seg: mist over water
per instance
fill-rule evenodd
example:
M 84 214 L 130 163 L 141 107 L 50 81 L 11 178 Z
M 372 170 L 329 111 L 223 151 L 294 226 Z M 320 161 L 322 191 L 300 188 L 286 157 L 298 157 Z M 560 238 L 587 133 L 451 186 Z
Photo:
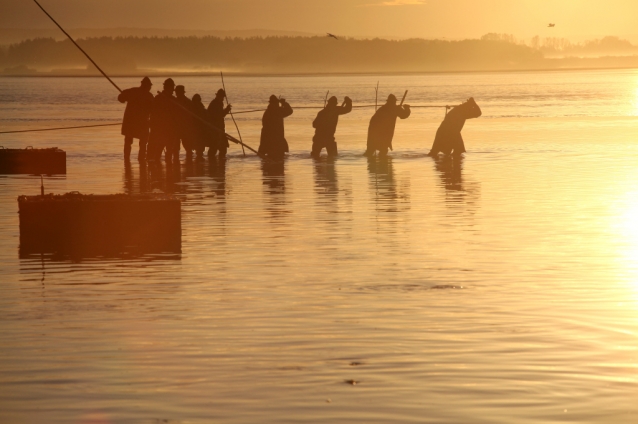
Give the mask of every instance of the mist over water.
M 68 175 L 43 178 L 46 192 L 137 193 L 160 189 L 182 199 L 182 254 L 139 257 L 69 258 L 47 255 L 19 258 L 17 196 L 39 193 L 39 177 L 0 176 L 0 282 L 0 422 L 202 423 L 207 422 L 422 422 L 443 423 L 636 422 L 638 301 L 638 167 L 638 71 L 573 72 L 469 74 L 416 76 L 260 77 L 227 78 L 228 95 L 236 111 L 265 107 L 269 94 L 283 95 L 293 106 L 322 106 L 325 94 L 352 97 L 354 104 L 374 104 L 374 87 L 380 79 L 380 100 L 409 88 L 407 104 L 458 104 L 473 95 L 484 112 L 481 118 L 468 121 L 463 132 L 468 153 L 462 163 L 426 158 L 444 109 L 414 109 L 411 118 L 398 122 L 391 157 L 385 160 L 362 158 L 368 121 L 374 108 L 357 109 L 341 118 L 337 133 L 340 157 L 334 161 L 309 159 L 315 110 L 298 110 L 285 122 L 291 153 L 283 165 L 269 165 L 231 145 L 227 164 L 182 162 L 180 169 L 153 171 L 134 162 L 127 168 L 121 159 L 122 141 L 118 127 L 1 136 L 4 147 L 60 147 L 68 152 Z M 113 88 L 99 78 L 0 78 L 0 128 L 15 129 L 120 121 L 123 111 Z M 206 105 L 221 84 L 216 78 L 177 78 L 190 96 L 200 92 Z M 245 143 L 257 148 L 261 113 L 236 115 Z M 139 84 L 136 78 L 115 80 L 123 88 Z

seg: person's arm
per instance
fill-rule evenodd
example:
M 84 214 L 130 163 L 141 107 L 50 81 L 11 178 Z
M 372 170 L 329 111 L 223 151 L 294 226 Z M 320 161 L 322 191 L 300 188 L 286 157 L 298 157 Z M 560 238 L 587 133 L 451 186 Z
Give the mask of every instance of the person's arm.
M 118 95 L 118 101 L 121 103 L 125 103 L 130 100 L 129 99 L 130 89 L 127 89 L 123 91 Z
M 285 101 L 285 99 L 281 99 L 281 107 L 282 115 L 284 118 L 289 116 L 293 114 L 293 110 L 290 105 L 290 104 Z
M 228 104 L 226 108 L 223 111 L 223 115 L 224 117 L 228 115 L 230 113 L 232 109 L 232 105 Z
M 338 113 L 340 115 L 349 114 L 352 110 L 352 101 L 347 95 L 344 99 L 344 105 L 340 107 L 339 106 Z
M 407 119 L 411 114 L 411 112 L 410 105 L 406 104 L 401 107 L 400 105 L 398 108 L 398 117 L 401 119 Z

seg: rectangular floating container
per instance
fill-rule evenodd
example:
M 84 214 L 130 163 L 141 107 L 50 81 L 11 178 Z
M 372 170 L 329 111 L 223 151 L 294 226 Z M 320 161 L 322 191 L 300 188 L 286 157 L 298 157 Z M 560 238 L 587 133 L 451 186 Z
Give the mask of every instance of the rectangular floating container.
M 56 253 L 83 256 L 128 253 L 140 254 L 153 253 L 181 253 L 181 203 L 179 199 L 163 195 L 127 195 L 123 194 L 107 195 L 85 195 L 75 192 L 62 195 L 22 196 L 18 197 L 20 228 L 20 256 L 39 253 Z
M 0 174 L 45 174 L 49 175 L 58 174 L 66 174 L 66 152 L 57 148 L 53 148 L 35 149 L 31 148 L 21 149 L 7 149 L 0 146 Z

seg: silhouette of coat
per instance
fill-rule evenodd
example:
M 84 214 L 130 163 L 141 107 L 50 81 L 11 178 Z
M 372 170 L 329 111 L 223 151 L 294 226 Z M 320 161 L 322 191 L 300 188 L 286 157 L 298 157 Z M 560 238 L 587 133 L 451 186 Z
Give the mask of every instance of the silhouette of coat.
M 193 111 L 192 101 L 187 97 L 183 95 L 177 95 L 175 100 L 178 106 L 175 109 L 176 113 L 175 118 L 177 130 L 179 137 L 188 144 L 188 143 L 194 132 L 194 117 L 189 112 Z
M 149 120 L 154 97 L 151 93 L 141 87 L 135 87 L 125 90 L 118 96 L 118 100 L 122 103 L 127 103 L 125 111 L 121 130 L 121 134 L 125 136 L 140 139 L 147 139 L 149 132 Z
M 411 113 L 409 106 L 406 105 L 402 106 L 390 103 L 386 103 L 378 109 L 371 119 L 369 125 L 367 143 L 367 153 L 372 153 L 377 150 L 387 152 L 387 149 L 392 150 L 392 142 L 395 130 L 396 118 L 407 119 Z
M 330 142 L 335 141 L 335 137 L 334 137 L 338 123 L 339 116 L 350 113 L 352 109 L 352 101 L 350 98 L 346 97 L 344 106 L 333 106 L 329 105 L 320 111 L 313 122 L 313 126 L 316 130 L 313 139 L 314 142 Z
M 201 100 L 197 101 L 193 98 L 192 103 L 192 107 L 193 113 L 203 120 L 194 119 L 193 144 L 194 142 L 193 148 L 199 153 L 204 151 L 209 139 L 211 138 L 211 128 L 204 122 L 209 122 L 209 115 L 206 108 Z
M 224 108 L 224 101 L 223 97 L 215 97 L 210 103 L 208 107 L 208 111 L 212 125 L 225 133 L 225 119 L 226 115 L 230 112 L 230 108 Z M 230 144 L 224 134 L 220 132 L 214 131 L 214 136 L 213 136 L 219 147 L 224 146 L 228 148 Z
M 466 152 L 461 132 L 466 120 L 482 116 L 482 111 L 472 98 L 466 102 L 456 107 L 449 111 L 437 131 L 433 145 L 429 155 L 433 156 L 441 152 L 449 154 L 453 151 L 460 154 Z
M 278 103 L 271 102 L 264 113 L 262 120 L 262 127 L 260 145 L 258 151 L 260 155 L 265 155 L 282 156 L 289 151 L 289 147 L 285 138 L 284 119 L 292 114 L 293 110 L 287 102 L 282 100 L 281 107 Z
M 179 132 L 177 127 L 178 115 L 176 101 L 175 97 L 163 91 L 156 95 L 153 101 L 150 118 L 150 136 L 149 143 L 154 156 L 159 157 L 164 147 L 173 147 L 175 142 L 179 143 Z

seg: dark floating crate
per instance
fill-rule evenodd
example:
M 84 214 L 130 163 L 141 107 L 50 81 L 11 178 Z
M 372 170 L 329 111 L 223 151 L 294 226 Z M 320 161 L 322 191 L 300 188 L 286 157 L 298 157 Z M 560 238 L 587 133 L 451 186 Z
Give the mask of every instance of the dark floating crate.
M 75 192 L 62 195 L 22 196 L 18 197 L 20 220 L 20 256 L 43 253 L 67 254 L 72 256 L 113 255 L 124 253 L 142 254 L 155 253 L 181 253 L 181 203 L 179 199 L 163 195 L 85 195 Z
M 49 175 L 58 174 L 66 174 L 66 152 L 57 148 L 33 149 L 34 148 L 18 149 L 7 149 L 0 146 L 0 174 L 45 174 Z

